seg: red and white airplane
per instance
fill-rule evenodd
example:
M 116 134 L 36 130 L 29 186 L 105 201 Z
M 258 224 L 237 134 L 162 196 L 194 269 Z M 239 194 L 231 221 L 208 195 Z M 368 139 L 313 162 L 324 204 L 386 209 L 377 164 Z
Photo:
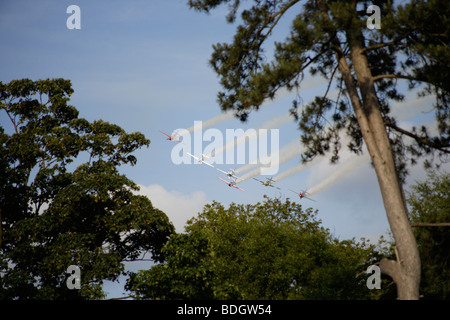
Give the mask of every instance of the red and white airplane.
M 236 180 L 234 180 L 231 182 L 225 180 L 220 178 L 219 176 L 218 179 L 219 179 L 227 184 L 228 184 L 229 187 L 233 187 L 238 189 L 242 191 L 246 191 L 240 188 L 235 185 L 236 184 Z
M 300 198 L 301 199 L 305 198 L 310 200 L 313 201 L 317 201 L 315 200 L 314 200 L 306 196 L 307 192 L 305 191 L 304 191 L 300 193 L 294 191 L 290 189 L 288 190 L 298 195 Z
M 182 142 L 174 138 L 176 135 L 169 136 L 169 135 L 161 131 L 158 131 L 161 133 L 166 136 L 167 136 L 167 140 L 174 141 L 178 141 L 176 142 L 182 143 Z

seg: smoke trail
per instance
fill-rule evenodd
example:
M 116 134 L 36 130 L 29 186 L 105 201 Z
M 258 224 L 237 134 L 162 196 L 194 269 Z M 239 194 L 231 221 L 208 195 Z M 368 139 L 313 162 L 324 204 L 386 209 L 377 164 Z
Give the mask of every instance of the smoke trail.
M 234 110 L 229 110 L 211 118 L 202 122 L 202 126 L 196 126 L 194 125 L 188 128 L 182 133 L 177 136 L 182 136 L 187 134 L 191 134 L 200 129 L 204 129 L 209 128 L 223 122 L 231 120 L 235 118 L 236 118 Z M 282 92 L 278 94 L 272 99 L 267 99 L 261 104 L 260 108 L 266 106 L 275 102 L 276 100 L 288 95 L 292 93 L 289 92 Z
M 282 148 L 279 152 L 280 156 L 278 163 L 280 165 L 288 161 L 304 152 L 304 148 L 299 140 L 294 140 L 287 145 Z M 266 168 L 258 164 L 247 164 L 235 170 L 235 174 L 238 174 L 240 172 L 246 171 L 256 166 L 260 166 L 240 177 L 239 182 L 242 182 L 256 176 L 264 174 L 264 172 L 272 168 Z M 268 155 L 257 163 L 268 163 L 272 155 Z M 280 181 L 276 178 L 274 178 L 275 181 Z
M 182 133 L 178 136 L 182 136 L 184 135 L 193 133 L 198 130 L 200 129 L 204 129 L 209 128 L 220 123 L 231 120 L 236 117 L 235 116 L 234 112 L 235 111 L 232 110 L 225 112 L 213 117 L 213 118 L 203 121 L 201 126 L 198 126 L 194 125 L 188 128 Z
M 206 156 L 211 157 L 220 154 L 231 148 L 232 148 L 246 141 L 246 138 L 253 139 L 257 137 L 259 133 L 259 130 L 264 129 L 271 129 L 280 126 L 285 123 L 292 119 L 289 111 L 287 113 L 265 122 L 257 130 L 253 130 L 248 133 L 250 134 L 245 134 L 236 138 L 224 145 L 220 148 L 215 149 L 210 153 Z
M 203 129 L 211 127 L 220 123 L 231 120 L 236 117 L 233 110 L 229 110 L 214 117 L 210 119 L 203 121 L 201 127 Z M 266 98 L 260 106 L 261 108 L 274 103 L 279 100 L 294 94 L 292 91 L 283 88 L 278 90 L 276 94 L 273 98 Z M 327 83 L 326 81 L 319 77 L 314 77 L 312 80 L 306 83 L 302 87 L 302 91 L 304 92 L 321 86 Z M 180 137 L 189 133 L 193 133 L 201 128 L 194 126 L 191 126 L 184 131 L 180 133 L 176 133 L 178 137 Z
M 317 157 L 311 161 L 304 163 L 300 163 L 280 173 L 280 174 L 273 178 L 276 182 L 278 182 L 289 177 L 301 172 L 318 163 L 318 162 L 323 160 L 323 158 L 321 157 Z
M 333 174 L 332 174 L 325 179 L 308 190 L 308 194 L 312 195 L 322 191 L 330 187 L 337 182 L 343 177 L 363 164 L 368 162 L 368 157 L 365 153 L 361 156 L 357 156 L 347 161 L 341 166 L 336 169 Z
M 287 145 L 282 148 L 279 152 L 279 164 L 283 163 L 290 160 L 304 152 L 304 147 L 302 146 L 300 141 L 296 139 L 292 141 Z M 257 163 L 251 163 L 244 165 L 234 171 L 237 174 L 244 172 L 262 164 L 270 162 L 272 155 L 268 155 L 261 159 L 258 159 Z
M 237 179 L 237 183 L 240 183 L 247 180 L 257 176 L 261 174 L 261 168 L 256 168 L 256 169 L 247 173 L 241 177 L 239 177 L 238 181 Z
M 303 153 L 306 148 L 301 144 L 300 140 L 294 140 L 279 151 L 280 158 L 279 162 L 280 164 L 286 162 Z M 269 161 L 271 156 L 269 155 L 262 159 L 258 159 L 257 163 L 253 164 L 247 164 L 237 169 L 235 172 L 237 174 L 244 172 L 251 169 L 256 166 L 260 166 L 260 165 Z M 327 130 L 329 125 L 328 125 L 323 129 Z

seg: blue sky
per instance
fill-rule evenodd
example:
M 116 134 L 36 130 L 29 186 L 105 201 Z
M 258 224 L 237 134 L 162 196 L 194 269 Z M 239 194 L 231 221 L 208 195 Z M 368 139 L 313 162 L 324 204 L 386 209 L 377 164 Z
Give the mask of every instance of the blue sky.
M 92 120 L 100 119 L 119 125 L 129 132 L 140 131 L 151 140 L 150 148 L 137 151 L 138 163 L 135 167 L 125 167 L 121 170 L 142 187 L 141 192 L 149 196 L 154 205 L 166 212 L 180 233 L 186 220 L 201 210 L 204 204 L 215 200 L 227 205 L 232 202 L 241 203 L 255 203 L 263 200 L 263 195 L 296 198 L 287 189 L 300 190 L 313 187 L 340 169 L 339 165 L 346 162 L 347 154 L 343 153 L 343 160 L 338 166 L 331 166 L 326 159 L 309 169 L 283 180 L 278 184 L 281 190 L 265 187 L 252 179 L 241 183 L 244 192 L 228 187 L 216 177 L 227 178 L 218 171 L 205 165 L 174 164 L 171 160 L 171 152 L 175 142 L 167 141 L 158 131 L 169 133 L 178 128 L 189 128 L 196 121 L 205 121 L 221 113 L 215 97 L 220 89 L 219 79 L 208 64 L 212 51 L 212 45 L 219 42 L 230 42 L 237 26 L 225 23 L 226 7 L 222 7 L 207 15 L 189 9 L 185 0 L 158 1 L 80 1 L 19 1 L 0 2 L 0 81 L 5 82 L 20 78 L 41 79 L 62 77 L 71 80 L 75 91 L 70 101 L 80 112 L 80 116 Z M 389 229 L 375 174 L 369 164 L 365 163 L 340 179 L 327 189 L 314 195 L 315 202 L 304 202 L 304 206 L 319 209 L 318 217 L 333 234 L 341 239 L 364 237 L 374 239 Z M 252 113 L 246 124 L 234 119 L 212 127 L 224 133 L 228 129 L 258 129 L 261 124 L 288 111 L 291 106 L 292 96 L 283 95 L 257 112 Z M 406 126 L 430 120 L 421 113 L 430 109 L 428 100 L 419 100 L 411 93 L 405 103 L 396 105 L 394 111 Z M 301 93 L 305 103 L 324 90 L 323 80 L 306 78 Z M 279 127 L 280 148 L 300 136 L 296 124 L 291 121 Z M 70 30 L 66 27 L 67 7 L 74 4 L 81 8 L 81 30 Z M 288 34 L 289 16 L 273 36 L 280 41 Z M 424 178 L 425 174 L 419 165 L 411 169 L 410 182 Z M 107 288 L 111 296 L 120 296 L 123 289 L 110 283 Z M 298 157 L 280 166 L 280 172 L 298 163 Z M 237 164 L 224 164 L 216 166 L 224 171 L 241 166 Z M 136 264 L 128 267 L 138 270 L 143 264 Z M 5 114 L 0 114 L 2 124 L 6 122 Z

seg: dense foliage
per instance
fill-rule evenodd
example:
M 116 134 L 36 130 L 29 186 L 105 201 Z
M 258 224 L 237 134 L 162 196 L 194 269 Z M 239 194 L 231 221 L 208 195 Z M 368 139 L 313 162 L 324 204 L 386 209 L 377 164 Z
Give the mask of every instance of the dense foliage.
M 417 226 L 413 229 L 417 240 L 422 262 L 422 278 L 420 290 L 424 299 L 450 299 L 450 202 L 450 173 L 430 172 L 427 180 L 421 182 L 417 182 L 410 190 L 407 200 L 411 209 L 411 217 L 412 223 Z
M 101 286 L 104 279 L 114 280 L 124 271 L 123 261 L 135 259 L 144 252 L 150 251 L 155 262 L 162 259 L 160 249 L 174 229 L 165 214 L 152 206 L 151 202 L 145 197 L 132 194 L 138 186 L 119 172 L 118 167 L 123 164 L 136 164 L 136 158 L 132 155 L 133 151 L 150 143 L 141 133 L 127 133 L 120 127 L 100 120 L 92 122 L 78 117 L 78 111 L 68 103 L 72 90 L 70 81 L 62 79 L 32 81 L 28 79 L 0 83 L 0 186 L 0 299 L 66 299 L 99 298 L 104 295 Z M 71 264 L 81 268 L 81 290 L 70 290 L 66 287 L 67 269 Z
M 374 246 L 365 242 L 356 243 L 352 240 L 340 241 L 332 236 L 327 229 L 323 229 L 310 208 L 304 212 L 301 205 L 287 200 L 283 202 L 277 199 L 268 199 L 264 202 L 253 205 L 245 205 L 231 204 L 228 209 L 216 202 L 205 206 L 203 212 L 189 222 L 185 233 L 174 235 L 163 248 L 166 258 L 165 262 L 150 269 L 133 274 L 128 282 L 127 287 L 137 298 L 150 299 L 359 299 L 378 298 L 390 290 L 385 282 L 380 290 L 369 290 L 366 286 L 367 275 L 363 272 L 380 257 Z

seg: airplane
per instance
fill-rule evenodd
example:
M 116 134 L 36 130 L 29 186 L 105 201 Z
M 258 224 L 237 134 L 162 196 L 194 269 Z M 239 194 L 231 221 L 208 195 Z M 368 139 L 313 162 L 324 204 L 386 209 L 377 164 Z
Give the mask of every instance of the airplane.
M 236 180 L 234 180 L 231 182 L 225 181 L 227 180 L 221 179 L 219 176 L 218 179 L 219 179 L 227 184 L 228 184 L 229 187 L 233 187 L 238 189 L 242 191 L 246 191 L 240 188 L 235 185 L 236 184 Z
M 273 184 L 275 181 L 271 178 L 267 178 L 267 181 L 264 182 L 264 181 L 259 180 L 255 178 L 252 178 L 255 180 L 261 183 L 265 186 L 268 186 L 276 188 L 280 190 L 281 190 L 280 188 L 273 185 Z
M 230 171 L 226 172 L 218 168 L 215 168 L 219 171 L 225 174 L 229 177 L 231 178 L 235 177 L 233 178 L 238 179 L 240 178 L 235 175 L 235 171 L 234 169 L 230 169 Z
M 301 199 L 305 198 L 315 202 L 317 201 L 306 196 L 307 192 L 305 191 L 304 191 L 300 193 L 294 191 L 290 189 L 288 190 L 298 195 L 300 198 Z
M 161 131 L 159 131 L 159 132 L 168 137 L 167 140 L 176 141 L 180 143 L 182 143 L 181 141 L 174 139 L 174 136 L 176 135 L 170 136 L 167 134 Z
M 190 156 L 197 160 L 198 162 L 203 163 L 214 168 L 214 166 L 209 163 L 204 161 L 205 157 L 206 158 L 208 157 L 202 154 L 202 156 L 203 157 L 199 158 L 189 153 L 186 153 Z

